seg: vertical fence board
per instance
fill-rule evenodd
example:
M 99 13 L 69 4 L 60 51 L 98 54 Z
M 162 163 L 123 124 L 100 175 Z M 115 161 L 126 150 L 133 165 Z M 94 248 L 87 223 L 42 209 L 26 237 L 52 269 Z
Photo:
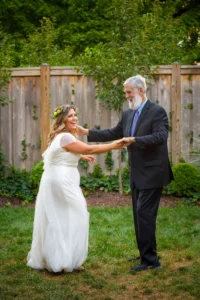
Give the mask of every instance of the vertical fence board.
M 40 101 L 39 93 L 38 93 L 40 89 L 39 81 L 37 77 L 29 77 L 25 79 L 26 84 L 25 97 L 25 121 L 26 125 L 25 132 L 27 147 L 26 146 L 27 155 L 28 159 L 25 161 L 27 170 L 28 169 L 30 169 L 32 165 L 36 162 L 41 159 L 40 140 Z
M 12 165 L 13 161 L 13 114 L 13 106 L 11 103 L 6 106 L 2 107 L 0 107 L 0 144 L 2 147 L 2 149 L 8 160 Z M 11 100 L 13 97 L 12 93 L 13 89 L 13 81 L 11 81 L 8 87 L 8 96 Z
M 25 138 L 25 91 L 25 86 L 24 77 L 16 77 L 13 82 L 13 93 L 15 96 L 15 100 L 13 104 L 13 126 L 15 133 L 14 131 L 13 138 L 13 151 L 15 154 L 13 158 L 13 164 L 16 166 L 21 166 L 21 168 L 25 168 L 25 162 L 23 159 L 23 146 L 22 144 Z
M 189 160 L 190 156 L 190 146 L 191 138 L 190 134 L 191 124 L 192 120 L 191 111 L 189 108 L 192 103 L 191 95 L 188 91 L 190 90 L 190 82 L 187 75 L 182 75 L 181 79 L 182 79 L 181 89 L 183 90 L 181 92 L 182 96 L 181 111 L 182 119 L 182 123 L 181 140 L 182 148 L 181 155 L 185 160 Z
M 193 101 L 193 110 L 192 108 L 193 116 L 193 145 L 192 150 L 199 151 L 200 151 L 200 75 L 193 75 L 191 78 L 192 86 L 191 86 Z M 191 155 L 191 161 L 195 161 L 199 160 L 199 154 L 195 154 Z
M 41 126 L 42 130 L 41 135 L 41 149 L 43 153 L 47 147 L 47 140 L 48 134 L 50 130 L 50 66 L 46 64 L 42 64 L 44 65 L 41 65 L 40 73 L 41 79 Z
M 180 131 L 181 125 L 181 86 L 180 69 L 180 65 L 176 63 L 172 65 L 172 159 L 173 163 L 178 163 L 180 155 L 181 155 L 181 129 Z
M 14 158 L 13 145 L 13 130 L 14 132 L 13 123 L 13 107 L 12 103 L 10 103 L 7 108 L 8 112 L 8 117 L 7 124 L 4 124 L 6 132 L 8 130 L 7 134 L 5 135 L 8 140 L 7 145 L 7 155 L 8 161 L 12 161 L 12 163 Z M 14 99 L 13 95 L 12 82 L 10 86 L 9 84 L 8 94 L 8 97 L 13 100 Z M 6 117 L 6 114 L 5 115 Z
M 160 77 L 159 75 L 158 86 L 158 103 L 163 107 L 164 107 L 167 113 L 169 121 L 169 125 L 171 129 L 171 114 L 172 108 L 170 99 L 171 95 L 171 76 L 167 75 L 161 75 Z M 171 130 L 169 130 L 168 147 L 170 157 L 172 155 L 171 134 L 172 136 Z

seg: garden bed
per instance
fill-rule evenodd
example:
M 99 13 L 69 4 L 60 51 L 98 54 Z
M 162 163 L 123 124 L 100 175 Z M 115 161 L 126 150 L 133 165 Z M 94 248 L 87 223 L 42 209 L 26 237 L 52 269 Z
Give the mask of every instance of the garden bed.
M 102 207 L 126 206 L 131 206 L 131 195 L 124 195 L 126 194 L 121 195 L 117 192 L 108 192 L 106 193 L 102 191 L 95 191 L 97 192 L 90 193 L 86 198 L 87 203 L 89 207 L 95 206 Z M 19 206 L 23 206 L 23 200 L 19 198 L 14 198 L 0 197 L 0 207 Z M 171 196 L 162 196 L 160 206 L 171 207 L 176 207 L 179 200 L 179 198 Z M 32 201 L 26 205 L 31 207 L 35 205 L 35 201 Z

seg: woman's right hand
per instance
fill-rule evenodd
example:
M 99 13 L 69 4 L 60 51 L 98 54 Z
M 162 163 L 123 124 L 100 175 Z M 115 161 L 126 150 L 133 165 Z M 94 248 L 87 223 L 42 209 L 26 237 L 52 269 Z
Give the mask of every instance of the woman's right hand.
M 135 137 L 124 137 L 122 140 L 124 143 L 126 147 L 130 145 L 135 142 Z
M 135 142 L 135 137 L 126 137 L 115 141 L 112 143 L 114 147 L 113 146 L 113 150 L 114 148 L 115 150 L 124 148 L 128 146 L 134 142 Z
M 123 139 L 118 139 L 120 140 L 117 140 L 113 142 L 112 141 L 113 150 L 121 149 L 125 147 L 126 147 L 125 142 L 124 143 Z

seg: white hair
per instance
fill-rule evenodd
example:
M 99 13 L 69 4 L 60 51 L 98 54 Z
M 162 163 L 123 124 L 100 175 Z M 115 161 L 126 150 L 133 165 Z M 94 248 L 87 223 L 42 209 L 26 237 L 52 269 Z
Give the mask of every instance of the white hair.
M 135 75 L 137 76 L 130 77 L 127 79 L 126 80 L 123 85 L 124 86 L 128 84 L 134 89 L 142 88 L 144 91 L 145 93 L 146 91 L 146 82 L 145 78 L 140 75 Z

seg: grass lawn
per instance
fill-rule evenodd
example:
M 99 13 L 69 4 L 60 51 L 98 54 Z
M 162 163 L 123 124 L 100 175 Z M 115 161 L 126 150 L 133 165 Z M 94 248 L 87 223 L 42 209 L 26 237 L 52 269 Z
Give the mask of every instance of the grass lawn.
M 81 299 L 101 300 L 158 299 L 182 299 L 180 300 L 200 299 L 200 207 L 188 206 L 180 206 L 175 208 L 160 207 L 157 225 L 157 233 L 158 251 L 163 270 L 151 270 L 135 274 L 128 273 L 129 265 L 127 258 L 133 255 L 138 255 L 135 244 L 131 207 L 109 208 L 90 208 L 90 235 L 88 259 L 84 265 L 86 270 L 82 272 L 52 274 L 47 271 L 36 271 L 26 266 L 26 257 L 31 244 L 34 208 L 0 208 L 0 300 L 19 299 L 46 299 L 50 300 Z

